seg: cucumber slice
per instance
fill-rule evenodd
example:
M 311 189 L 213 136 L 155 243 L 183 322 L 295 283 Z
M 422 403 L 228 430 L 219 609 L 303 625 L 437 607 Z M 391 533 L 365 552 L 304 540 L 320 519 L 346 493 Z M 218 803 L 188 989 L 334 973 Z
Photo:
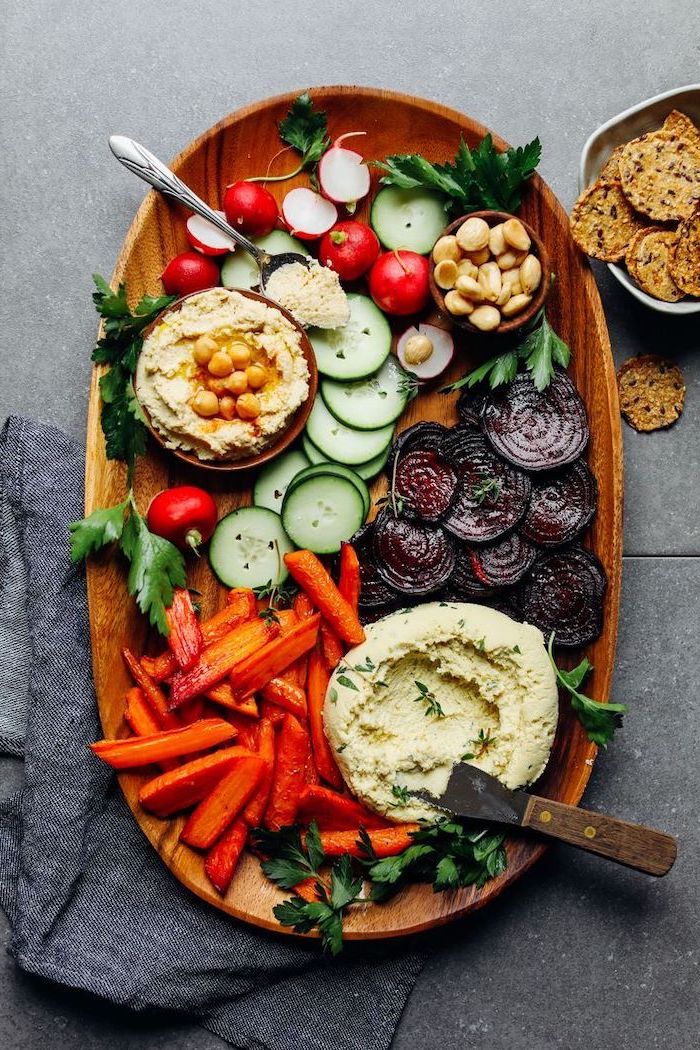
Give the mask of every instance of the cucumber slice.
M 337 553 L 342 542 L 350 539 L 363 523 L 365 518 L 363 501 L 357 486 L 347 478 L 326 474 L 308 478 L 288 491 L 283 504 L 282 522 L 291 539 L 300 547 L 321 554 Z
M 369 491 L 365 482 L 356 472 L 342 464 L 329 462 L 309 466 L 292 479 L 287 490 L 289 492 L 293 491 L 298 485 L 304 482 L 307 478 L 321 476 L 333 476 L 342 477 L 355 484 L 363 500 L 365 518 L 369 512 L 371 500 Z
M 230 289 L 234 288 L 251 289 L 256 288 L 259 283 L 259 273 L 258 268 L 253 259 L 243 250 L 228 254 L 224 259 L 221 270 L 221 281 L 223 286 Z M 298 252 L 304 255 L 308 252 L 301 242 L 284 231 L 280 230 L 274 230 L 269 234 L 251 239 L 254 244 L 264 250 L 273 254 L 285 252 Z
M 393 354 L 389 356 L 380 369 L 374 376 L 358 381 L 343 383 L 325 378 L 320 385 L 320 391 L 326 406 L 337 419 L 348 426 L 361 430 L 375 429 L 395 422 L 404 410 L 414 385 Z
M 375 198 L 371 209 L 370 222 L 383 245 L 390 250 L 403 249 L 412 250 L 420 254 L 428 254 L 443 231 L 447 221 L 443 196 L 424 189 L 401 189 L 390 185 L 381 190 Z
M 391 440 L 393 432 L 393 424 L 371 431 L 362 431 L 348 427 L 337 420 L 329 411 L 321 398 L 317 398 L 307 422 L 307 432 L 310 439 L 319 450 L 331 460 L 351 466 L 364 463 L 383 452 Z
M 305 431 L 302 436 L 302 446 L 305 454 L 312 465 L 329 462 L 328 458 L 315 446 L 308 436 L 308 435 Z
M 379 455 L 366 463 L 355 465 L 353 469 L 363 480 L 370 481 L 382 471 L 389 457 L 391 445 L 387 445 L 386 449 Z
M 261 470 L 255 482 L 253 492 L 253 504 L 258 507 L 265 507 L 279 514 L 286 489 L 296 475 L 310 465 L 310 461 L 302 450 L 293 450 L 280 456 Z
M 363 378 L 377 371 L 389 355 L 391 348 L 391 330 L 386 318 L 370 298 L 352 292 L 347 296 L 350 309 L 349 322 L 341 328 L 328 330 L 311 327 L 308 332 L 316 357 L 319 372 L 334 379 L 346 380 Z
M 210 542 L 209 549 L 209 558 L 212 569 L 222 584 L 228 587 L 259 587 L 267 584 L 280 585 L 287 577 L 288 573 L 283 559 L 285 554 L 295 549 L 284 529 L 280 516 L 269 509 L 261 507 L 244 507 L 232 512 L 219 521 Z

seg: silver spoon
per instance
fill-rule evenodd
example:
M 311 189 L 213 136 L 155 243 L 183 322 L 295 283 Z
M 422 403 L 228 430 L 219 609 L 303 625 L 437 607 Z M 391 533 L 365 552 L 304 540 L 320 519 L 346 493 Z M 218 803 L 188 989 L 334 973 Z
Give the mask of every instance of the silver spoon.
M 162 193 L 167 195 L 207 220 L 232 239 L 254 258 L 260 273 L 260 287 L 264 294 L 270 275 L 284 265 L 299 263 L 308 268 L 309 258 L 299 253 L 291 252 L 271 254 L 259 248 L 227 222 L 203 201 L 164 164 L 142 145 L 125 136 L 112 135 L 109 140 L 110 148 L 117 159 L 128 169 Z

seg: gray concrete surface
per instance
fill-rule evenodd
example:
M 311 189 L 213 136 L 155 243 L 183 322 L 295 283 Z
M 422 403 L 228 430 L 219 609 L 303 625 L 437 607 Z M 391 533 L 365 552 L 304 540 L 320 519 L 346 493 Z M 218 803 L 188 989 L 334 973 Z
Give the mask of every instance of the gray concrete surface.
M 21 4 L 4 1 L 2 19 L 3 118 L 0 139 L 3 204 L 3 245 L 0 275 L 0 418 L 10 411 L 47 419 L 82 438 L 94 317 L 89 299 L 91 271 L 108 274 L 142 190 L 111 158 L 105 145 L 109 132 L 131 133 L 166 159 L 227 112 L 260 97 L 326 82 L 379 85 L 431 97 L 471 113 L 515 143 L 539 134 L 544 143 L 543 173 L 567 207 L 575 197 L 578 156 L 585 137 L 602 121 L 651 94 L 700 79 L 700 14 L 695 0 L 666 0 L 654 5 L 622 0 L 555 5 L 543 0 L 381 2 L 268 3 L 107 0 L 26 0 Z M 598 274 L 617 360 L 644 350 L 677 356 L 688 380 L 687 408 L 680 423 L 668 432 L 645 437 L 625 428 L 626 483 L 625 570 L 615 692 L 632 706 L 623 731 L 597 764 L 587 797 L 589 805 L 662 826 L 681 836 L 681 858 L 669 880 L 658 882 L 558 849 L 503 900 L 473 920 L 432 936 L 435 953 L 414 993 L 395 1041 L 396 1050 L 579 1050 L 690 1050 L 698 1045 L 698 710 L 700 534 L 698 499 L 700 418 L 700 324 L 659 319 L 625 295 L 601 267 Z M 196 1026 L 171 1017 L 142 1018 L 22 975 L 5 956 L 0 961 L 0 1044 L 11 1050 L 108 1047 L 117 1050 L 213 1048 L 224 1044 Z M 20 766 L 6 762 L 0 770 L 6 791 L 21 778 Z

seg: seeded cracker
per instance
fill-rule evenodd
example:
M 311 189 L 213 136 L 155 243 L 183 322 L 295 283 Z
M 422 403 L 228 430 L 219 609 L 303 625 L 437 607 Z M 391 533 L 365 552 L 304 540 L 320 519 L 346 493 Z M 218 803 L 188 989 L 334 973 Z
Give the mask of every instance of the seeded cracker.
M 681 371 L 676 365 L 655 355 L 641 355 L 625 362 L 618 371 L 617 376 L 621 411 L 625 419 L 635 430 L 647 432 L 670 426 L 680 417 L 683 409 L 686 388 Z
M 646 221 L 636 213 L 623 193 L 619 182 L 599 179 L 578 198 L 570 217 L 570 228 L 574 241 L 587 254 L 602 261 L 613 262 L 622 260 L 628 245 L 637 231 L 646 225 Z
M 680 226 L 676 235 L 676 241 L 670 252 L 669 261 L 669 268 L 672 279 L 687 294 L 700 297 L 700 208 Z
M 598 178 L 607 181 L 619 181 L 619 161 L 624 145 L 620 145 L 615 148 L 599 172 Z
M 619 159 L 620 179 L 624 193 L 634 208 L 655 221 L 679 221 L 688 217 L 700 201 L 700 141 L 686 128 L 679 129 L 680 121 L 676 121 L 671 128 L 649 133 L 632 141 L 625 146 Z
M 676 285 L 669 271 L 669 255 L 675 244 L 677 235 L 675 231 L 652 227 L 636 234 L 627 249 L 625 260 L 628 270 L 643 291 L 657 299 L 668 302 L 676 302 L 683 298 L 684 292 Z
M 689 117 L 683 113 L 677 110 L 673 110 L 666 119 L 663 126 L 663 130 L 673 134 L 681 135 L 696 140 L 700 145 L 700 131 Z

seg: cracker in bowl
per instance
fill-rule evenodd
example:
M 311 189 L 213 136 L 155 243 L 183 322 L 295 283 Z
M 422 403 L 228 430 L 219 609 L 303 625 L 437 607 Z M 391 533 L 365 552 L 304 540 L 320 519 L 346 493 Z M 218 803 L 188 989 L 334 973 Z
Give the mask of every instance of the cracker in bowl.
M 656 222 L 680 221 L 691 215 L 700 200 L 700 145 L 693 135 L 677 121 L 671 128 L 649 133 L 633 140 L 624 147 L 619 159 L 620 181 L 625 195 L 634 208 Z
M 671 278 L 682 291 L 689 295 L 700 297 L 700 207 L 678 228 L 676 238 L 669 255 L 669 269 Z
M 675 245 L 677 235 L 675 231 L 656 227 L 639 230 L 628 246 L 625 256 L 625 261 L 629 272 L 639 285 L 643 291 L 657 299 L 668 302 L 676 302 L 683 298 L 685 292 L 674 282 L 669 269 L 669 256 Z
M 623 259 L 628 245 L 636 233 L 646 225 L 646 220 L 637 214 L 623 193 L 619 182 L 599 179 L 578 198 L 570 217 L 570 227 L 574 242 L 588 255 L 606 262 L 615 262 Z

